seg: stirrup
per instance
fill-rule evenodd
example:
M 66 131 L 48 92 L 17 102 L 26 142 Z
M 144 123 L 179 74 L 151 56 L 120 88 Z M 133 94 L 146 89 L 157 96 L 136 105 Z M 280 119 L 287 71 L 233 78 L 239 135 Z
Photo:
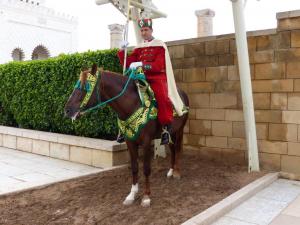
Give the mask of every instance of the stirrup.
M 174 144 L 172 140 L 171 136 L 169 132 L 166 128 L 163 128 L 163 130 L 161 136 L 161 141 L 160 145 Z M 163 136 L 166 135 L 167 135 L 168 142 L 167 143 L 163 143 Z
M 119 134 L 116 141 L 119 143 L 121 143 L 125 142 L 125 137 L 121 134 Z

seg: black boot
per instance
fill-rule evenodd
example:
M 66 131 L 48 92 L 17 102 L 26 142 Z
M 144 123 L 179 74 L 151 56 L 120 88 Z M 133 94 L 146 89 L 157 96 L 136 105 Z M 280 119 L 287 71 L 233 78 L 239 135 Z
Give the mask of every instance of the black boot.
M 161 143 L 159 144 L 163 145 L 172 144 L 174 143 L 172 142 L 170 133 L 171 131 L 171 127 L 170 125 L 166 125 L 162 127 L 163 130 L 161 136 Z
M 122 132 L 119 132 L 117 138 L 116 142 L 117 141 L 119 143 L 123 143 L 125 140 L 124 134 L 123 136 L 121 133 Z

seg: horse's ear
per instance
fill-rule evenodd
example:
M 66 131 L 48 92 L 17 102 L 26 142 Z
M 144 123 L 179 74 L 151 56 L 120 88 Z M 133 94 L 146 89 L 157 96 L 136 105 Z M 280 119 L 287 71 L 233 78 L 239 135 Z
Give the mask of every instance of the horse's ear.
M 98 66 L 96 66 L 98 65 L 94 63 L 92 66 L 91 72 L 89 72 L 93 75 L 95 75 L 97 71 Z

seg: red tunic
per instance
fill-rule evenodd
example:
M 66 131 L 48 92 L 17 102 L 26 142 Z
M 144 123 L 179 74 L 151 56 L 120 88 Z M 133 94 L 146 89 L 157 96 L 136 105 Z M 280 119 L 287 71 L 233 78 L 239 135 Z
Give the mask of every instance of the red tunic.
M 170 124 L 173 119 L 173 107 L 171 102 L 168 96 L 168 90 L 166 73 L 165 56 L 165 48 L 158 46 L 153 47 L 148 47 L 138 48 L 134 49 L 132 53 L 127 57 L 126 64 L 127 69 L 132 62 L 143 62 L 143 68 L 146 78 L 154 92 L 157 101 L 158 107 L 158 119 L 162 125 Z M 125 51 L 121 50 L 118 52 L 118 56 L 122 65 L 124 64 L 124 52 Z

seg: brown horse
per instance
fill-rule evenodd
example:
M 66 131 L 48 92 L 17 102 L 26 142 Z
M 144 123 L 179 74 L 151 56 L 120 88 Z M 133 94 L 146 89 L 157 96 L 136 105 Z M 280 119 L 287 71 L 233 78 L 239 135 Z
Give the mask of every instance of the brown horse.
M 150 120 L 141 131 L 140 135 L 136 141 L 126 141 L 127 146 L 130 154 L 132 174 L 132 186 L 131 191 L 122 204 L 128 205 L 132 204 L 136 198 L 138 191 L 138 146 L 142 147 L 143 151 L 143 167 L 145 178 L 145 190 L 141 205 L 144 206 L 150 206 L 150 182 L 149 178 L 151 173 L 151 141 L 158 136 L 161 130 L 161 126 L 157 120 Z M 81 111 L 94 106 L 98 104 L 99 96 L 102 102 L 117 96 L 122 90 L 128 79 L 128 77 L 119 74 L 106 71 L 102 71 L 97 83 L 97 88 L 94 89 L 84 109 L 81 109 L 80 106 L 87 92 L 82 88 L 75 88 L 65 106 L 65 114 L 70 118 L 75 119 L 79 117 Z M 174 143 L 169 145 L 171 156 L 171 166 L 166 176 L 169 177 L 180 178 L 180 171 L 179 160 L 182 149 L 183 131 L 188 115 L 184 114 L 183 116 L 174 118 L 171 127 L 171 137 Z M 137 110 L 142 105 L 137 90 L 135 83 L 131 80 L 128 85 L 127 89 L 123 95 L 108 104 L 111 106 L 121 120 L 125 120 Z M 88 72 L 94 76 L 99 69 L 94 65 L 91 71 L 87 70 L 83 71 L 80 78 L 81 86 L 85 85 Z M 183 91 L 179 90 L 179 93 L 185 106 L 189 106 L 188 97 Z

